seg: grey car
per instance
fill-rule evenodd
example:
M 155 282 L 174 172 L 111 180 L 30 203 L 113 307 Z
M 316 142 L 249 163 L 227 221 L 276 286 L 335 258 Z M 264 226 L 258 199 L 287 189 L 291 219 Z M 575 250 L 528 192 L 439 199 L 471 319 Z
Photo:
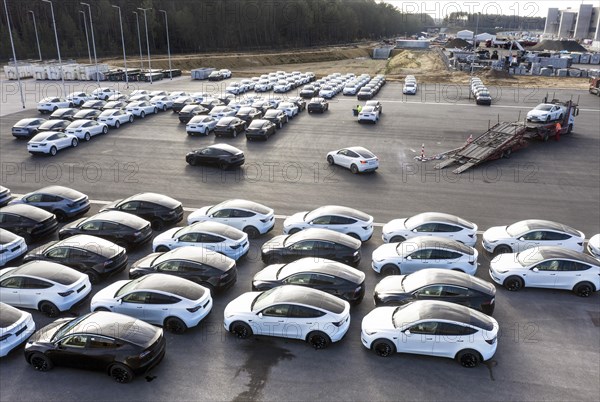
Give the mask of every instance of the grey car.
M 32 205 L 50 212 L 54 213 L 59 221 L 63 221 L 86 213 L 90 208 L 90 204 L 88 196 L 76 190 L 67 187 L 59 186 L 49 186 L 15 199 L 10 202 L 10 204 L 25 204 Z

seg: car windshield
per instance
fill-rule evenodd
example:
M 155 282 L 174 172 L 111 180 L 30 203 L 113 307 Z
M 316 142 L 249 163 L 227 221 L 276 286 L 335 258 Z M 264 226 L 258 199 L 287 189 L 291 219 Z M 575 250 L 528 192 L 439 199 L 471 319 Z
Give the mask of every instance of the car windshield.
M 87 316 L 88 315 L 83 315 L 70 321 L 66 323 L 57 330 L 53 336 L 51 340 L 52 341 L 54 341 L 61 338 L 66 334 L 73 328 L 78 325 L 80 321 L 84 320 Z
M 529 228 L 527 225 L 526 221 L 521 221 L 523 222 L 518 222 L 506 227 L 506 230 L 508 234 L 512 237 L 518 237 L 522 234 L 529 230 Z
M 275 288 L 264 292 L 257 296 L 251 305 L 251 311 L 261 310 L 274 302 L 276 298 L 276 294 L 280 290 L 277 288 Z
M 402 288 L 407 292 L 411 292 L 416 289 L 419 289 L 427 283 L 424 279 L 424 275 L 405 275 L 402 280 L 401 283 Z
M 517 261 L 524 267 L 536 264 L 544 260 L 544 257 L 537 247 L 533 249 L 529 249 L 524 251 L 517 254 Z
M 538 105 L 535 109 L 536 110 L 547 111 L 551 110 L 552 106 L 553 105 L 549 105 L 543 104 L 542 105 Z
M 143 277 L 136 280 L 133 280 L 127 283 L 123 286 L 115 293 L 115 297 L 118 297 L 128 293 L 131 291 L 136 289 L 138 284 L 144 277 Z
M 419 319 L 418 309 L 410 309 L 409 312 L 404 309 L 410 305 L 409 305 L 397 307 L 392 314 L 392 322 L 395 328 L 400 328 L 405 325 L 415 322 Z

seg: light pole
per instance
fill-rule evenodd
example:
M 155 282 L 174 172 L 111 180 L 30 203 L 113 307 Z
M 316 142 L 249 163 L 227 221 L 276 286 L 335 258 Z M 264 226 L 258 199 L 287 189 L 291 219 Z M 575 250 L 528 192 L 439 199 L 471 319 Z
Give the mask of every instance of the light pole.
M 144 9 L 142 8 L 138 8 L 136 9 L 140 10 L 144 12 L 145 25 L 146 35 L 147 46 L 148 60 L 148 67 L 150 82 L 151 85 L 152 83 L 152 77 L 150 53 L 149 42 L 148 36 L 147 19 L 146 11 L 151 10 L 151 8 Z
M 6 14 L 7 21 L 7 25 L 9 33 L 11 44 L 16 73 L 20 92 L 20 96 L 23 109 L 25 109 L 25 104 L 23 92 L 19 73 L 18 66 L 12 33 L 10 22 L 10 17 L 8 11 L 6 0 L 4 0 L 4 6 Z
M 59 63 L 59 68 L 62 82 L 63 90 L 63 96 L 67 96 L 66 88 L 65 90 L 64 76 L 60 51 L 56 24 L 53 9 L 53 4 L 51 0 L 41 0 L 44 2 L 48 2 L 51 6 L 51 12 L 53 24 L 56 43 Z
M 99 81 L 99 71 L 98 67 L 96 50 L 95 46 L 95 42 L 93 26 L 93 22 L 91 12 L 91 6 L 87 3 L 80 2 L 81 5 L 86 6 L 88 7 L 88 11 L 90 22 L 90 28 L 92 39 L 93 50 L 94 56 L 94 61 L 96 68 L 96 78 L 98 86 L 100 86 Z
M 128 76 L 126 59 L 126 55 L 124 39 L 123 27 L 122 23 L 121 8 L 118 6 L 112 5 L 112 7 L 117 8 L 119 13 L 120 26 L 121 30 L 121 35 L 123 51 L 124 63 L 125 74 L 126 82 L 126 88 L 129 88 L 128 81 Z
M 143 61 L 142 48 L 140 32 L 139 23 L 138 13 L 135 11 L 132 12 L 136 15 L 137 34 L 138 38 L 140 55 L 140 59 L 141 71 L 143 70 Z
M 172 73 L 171 60 L 170 47 L 169 34 L 168 25 L 167 12 L 164 10 L 159 10 L 162 14 L 163 12 L 165 17 L 166 31 L 167 40 L 168 50 L 169 70 L 170 78 L 172 81 Z
M 33 20 L 34 29 L 35 33 L 38 51 L 39 57 L 39 61 L 42 61 L 41 47 L 40 46 L 37 28 L 36 22 L 35 15 L 34 11 L 29 10 L 28 13 L 31 13 Z
M 86 17 L 85 11 L 80 11 L 82 10 L 78 11 L 83 15 L 84 27 L 85 31 L 87 48 L 88 48 L 89 64 L 92 64 L 92 60 L 90 47 L 88 33 Z
M 473 74 L 474 70 L 473 66 L 477 49 L 477 34 L 478 30 L 479 20 L 480 13 L 478 11 L 477 15 L 475 33 L 473 43 L 473 60 L 471 63 L 471 75 Z

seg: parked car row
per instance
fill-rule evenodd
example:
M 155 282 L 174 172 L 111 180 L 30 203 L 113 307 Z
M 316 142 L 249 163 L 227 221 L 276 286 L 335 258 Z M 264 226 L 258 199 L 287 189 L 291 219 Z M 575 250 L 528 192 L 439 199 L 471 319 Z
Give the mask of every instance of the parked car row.
M 477 105 L 491 105 L 492 99 L 489 91 L 480 78 L 476 77 L 472 77 L 470 80 L 471 92 L 475 99 Z
M 375 77 L 371 78 L 371 80 L 358 91 L 357 98 L 359 100 L 371 100 L 381 89 L 385 85 L 386 81 L 385 76 L 381 75 L 376 75 Z

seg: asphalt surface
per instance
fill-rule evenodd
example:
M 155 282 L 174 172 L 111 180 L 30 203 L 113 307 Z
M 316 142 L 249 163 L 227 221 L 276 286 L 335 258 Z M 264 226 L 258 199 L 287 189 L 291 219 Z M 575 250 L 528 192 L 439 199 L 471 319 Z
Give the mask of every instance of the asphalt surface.
M 243 198 L 267 204 L 282 216 L 328 204 L 356 207 L 374 216 L 377 223 L 426 211 L 450 212 L 477 223 L 481 230 L 527 218 L 554 219 L 583 231 L 588 238 L 600 231 L 600 99 L 583 91 L 552 91 L 549 97 L 578 100 L 581 109 L 572 134 L 547 143 L 536 141 L 507 159 L 491 162 L 459 175 L 433 169 L 435 162 L 422 163 L 414 160 L 424 143 L 426 156 L 461 146 L 470 135 L 477 136 L 498 120 L 519 120 L 547 94 L 545 89 L 491 88 L 497 102 L 492 107 L 476 106 L 468 98 L 467 87 L 422 84 L 417 96 L 403 97 L 400 84 L 388 83 L 379 94 L 384 113 L 378 125 L 358 125 L 351 111 L 357 99 L 338 95 L 324 115 L 301 114 L 266 142 L 246 142 L 245 138 L 188 137 L 174 113 L 168 112 L 138 120 L 52 157 L 31 157 L 24 142 L 13 139 L 9 128 L 19 119 L 38 115 L 34 108 L 20 111 L 19 97 L 10 90 L 11 82 L 3 82 L 2 116 L 0 123 L 0 182 L 18 195 L 51 184 L 67 185 L 88 194 L 94 203 L 90 216 L 106 202 L 144 191 L 155 191 L 176 198 L 189 210 L 231 198 Z M 370 267 L 370 253 L 381 244 L 381 228 L 376 226 L 374 238 L 363 244 L 363 260 L 358 267 L 366 273 L 367 293 L 364 302 L 352 309 L 352 322 L 345 339 L 325 350 L 315 351 L 303 342 L 261 337 L 243 341 L 235 338 L 222 329 L 223 309 L 230 300 L 250 289 L 252 276 L 264 266 L 260 260 L 260 244 L 283 231 L 279 218 L 274 231 L 252 242 L 249 256 L 238 264 L 238 282 L 232 290 L 215 296 L 213 312 L 201 325 L 180 336 L 167 334 L 167 355 L 161 364 L 145 377 L 123 387 L 101 373 L 59 368 L 40 374 L 26 364 L 19 348 L 0 361 L 0 399 L 5 400 L 103 400 L 111 399 L 190 400 L 597 400 L 600 389 L 600 293 L 585 300 L 565 291 L 526 289 L 515 294 L 498 287 L 495 316 L 501 328 L 497 353 L 491 361 L 471 371 L 448 359 L 402 355 L 383 359 L 364 349 L 360 341 L 360 321 L 373 308 L 372 291 L 379 278 Z M 222 141 L 244 150 L 247 163 L 240 169 L 224 171 L 186 165 L 184 156 L 191 148 Z M 364 146 L 380 157 L 380 168 L 376 173 L 356 176 L 343 169 L 326 165 L 326 152 L 355 144 Z M 145 84 L 143 88 L 197 91 L 207 89 L 205 83 L 182 78 Z M 489 256 L 482 252 L 477 276 L 488 280 Z M 150 244 L 130 253 L 131 263 L 150 252 Z M 31 98 L 42 91 L 34 81 L 25 81 Z M 34 311 L 38 329 L 52 321 Z M 127 278 L 125 272 L 100 285 Z M 76 309 L 75 314 L 88 312 L 89 304 Z

